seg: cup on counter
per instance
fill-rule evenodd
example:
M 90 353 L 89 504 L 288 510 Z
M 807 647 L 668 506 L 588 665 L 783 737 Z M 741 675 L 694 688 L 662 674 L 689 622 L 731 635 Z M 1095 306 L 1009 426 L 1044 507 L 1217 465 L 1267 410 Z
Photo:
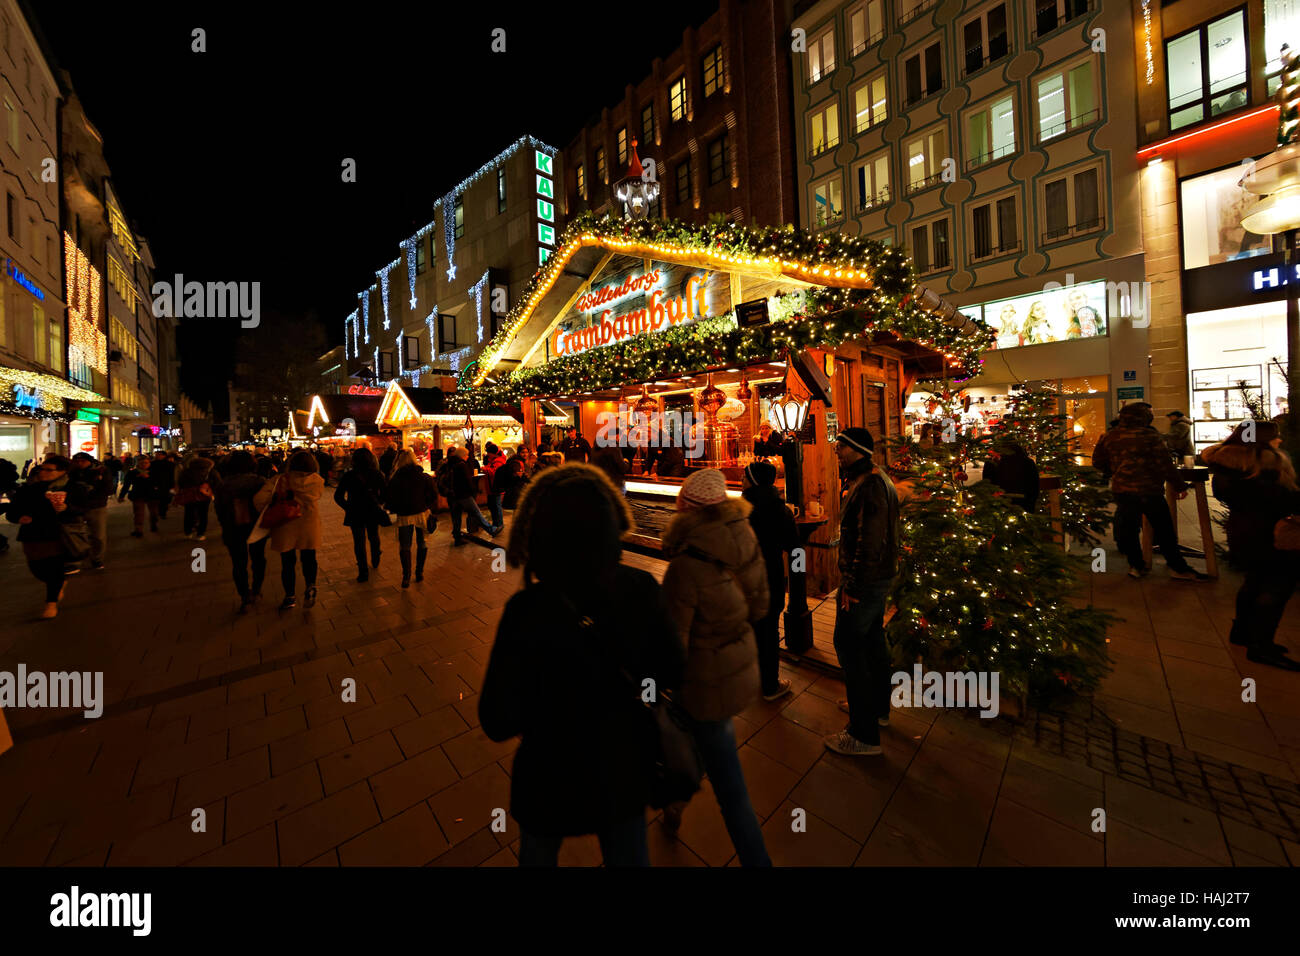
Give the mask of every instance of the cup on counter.
M 820 518 L 823 513 L 823 509 L 821 503 L 816 500 L 810 501 L 807 509 L 807 513 L 810 518 Z
M 798 518 L 800 515 L 800 509 L 798 506 L 791 503 L 787 503 L 787 508 L 789 508 L 795 518 Z
M 1184 467 L 1195 467 L 1195 455 L 1188 455 L 1183 457 L 1183 463 Z

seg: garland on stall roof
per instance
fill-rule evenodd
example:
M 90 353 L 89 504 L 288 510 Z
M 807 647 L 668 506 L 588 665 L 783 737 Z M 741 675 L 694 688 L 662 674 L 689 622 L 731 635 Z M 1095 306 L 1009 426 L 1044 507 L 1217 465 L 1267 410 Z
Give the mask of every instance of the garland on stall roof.
M 703 226 L 665 219 L 627 220 L 585 212 L 574 219 L 557 241 L 557 251 L 536 271 L 498 333 L 483 351 L 483 367 L 490 366 L 507 346 L 531 312 L 540 289 L 548 289 L 569 259 L 558 251 L 584 238 L 673 247 L 683 252 L 705 252 L 715 256 L 778 258 L 832 279 L 835 273 L 868 273 L 874 289 L 819 287 L 810 312 L 800 317 L 803 331 L 791 331 L 787 337 L 804 339 L 808 344 L 824 344 L 824 336 L 813 334 L 820 314 L 847 308 L 869 308 L 871 312 L 860 331 L 887 331 L 936 349 L 951 361 L 956 379 L 979 372 L 978 354 L 990 345 L 994 337 L 984 328 L 979 335 L 966 335 L 914 304 L 916 285 L 911 260 L 903 250 L 869 238 L 831 233 L 815 234 L 785 227 L 745 227 L 716 216 Z

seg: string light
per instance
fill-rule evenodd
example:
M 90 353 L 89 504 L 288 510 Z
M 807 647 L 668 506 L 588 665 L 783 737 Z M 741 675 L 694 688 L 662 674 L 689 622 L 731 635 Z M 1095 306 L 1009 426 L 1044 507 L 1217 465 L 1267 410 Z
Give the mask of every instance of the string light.
M 444 243 L 448 265 L 447 276 L 448 280 L 455 280 L 456 268 L 454 262 L 455 240 L 455 228 L 454 215 L 456 194 L 454 190 L 443 197 L 442 204 L 442 209 L 444 228 Z
M 489 273 L 485 272 L 481 278 L 474 285 L 469 292 L 475 298 L 478 327 L 478 340 L 481 344 L 486 338 L 486 331 L 483 319 L 482 306 L 483 292 L 489 278 Z
M 380 281 L 381 296 L 383 311 L 383 321 L 384 329 L 388 330 L 390 326 L 389 301 L 389 281 L 391 270 L 399 264 L 399 260 L 393 260 L 376 273 Z

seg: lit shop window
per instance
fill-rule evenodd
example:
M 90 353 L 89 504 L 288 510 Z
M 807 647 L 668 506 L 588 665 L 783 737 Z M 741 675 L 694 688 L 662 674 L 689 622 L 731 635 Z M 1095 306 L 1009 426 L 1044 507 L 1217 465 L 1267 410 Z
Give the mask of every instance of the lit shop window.
M 719 44 L 706 53 L 702 59 L 702 85 L 704 98 L 711 96 L 722 87 L 722 55 L 721 48 Z
M 1238 185 L 1243 173 L 1242 166 L 1234 165 L 1222 170 L 1185 180 L 1180 185 L 1181 208 L 1179 217 L 1183 235 L 1184 268 L 1192 269 L 1271 253 L 1271 238 L 1244 231 L 1241 221 L 1246 211 L 1258 198 Z
M 620 171 L 626 167 L 628 163 L 628 142 L 627 127 L 619 128 L 616 139 L 618 161 Z
M 670 84 L 669 93 L 670 117 L 672 122 L 678 122 L 685 118 L 686 112 L 686 82 L 684 76 Z

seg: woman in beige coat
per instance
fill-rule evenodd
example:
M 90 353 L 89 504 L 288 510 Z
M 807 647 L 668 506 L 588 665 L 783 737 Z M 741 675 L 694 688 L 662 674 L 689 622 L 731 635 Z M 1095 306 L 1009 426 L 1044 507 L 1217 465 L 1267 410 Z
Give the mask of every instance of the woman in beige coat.
M 738 857 L 743 866 L 771 866 L 759 824 L 750 801 L 738 757 L 732 718 L 757 699 L 760 684 L 756 641 L 751 623 L 767 614 L 769 601 L 766 568 L 748 517 L 751 506 L 745 500 L 727 498 L 725 476 L 715 468 L 696 471 L 683 483 L 677 502 L 678 512 L 663 535 L 663 548 L 670 561 L 663 583 L 671 615 L 686 646 L 687 662 L 678 700 L 692 720 L 695 739 Z M 684 804 L 666 807 L 664 825 L 673 833 L 678 828 Z
M 301 552 L 304 583 L 304 607 L 313 607 L 317 591 L 315 584 L 317 575 L 316 551 L 321 543 L 321 524 L 318 505 L 324 486 L 315 457 L 308 451 L 300 450 L 291 457 L 285 474 L 269 480 L 253 499 L 257 509 L 265 509 L 277 494 L 282 497 L 289 493 L 302 510 L 300 516 L 270 530 L 270 549 L 281 554 L 281 578 L 285 596 L 279 609 L 284 610 L 295 606 L 295 575 L 296 553 Z

